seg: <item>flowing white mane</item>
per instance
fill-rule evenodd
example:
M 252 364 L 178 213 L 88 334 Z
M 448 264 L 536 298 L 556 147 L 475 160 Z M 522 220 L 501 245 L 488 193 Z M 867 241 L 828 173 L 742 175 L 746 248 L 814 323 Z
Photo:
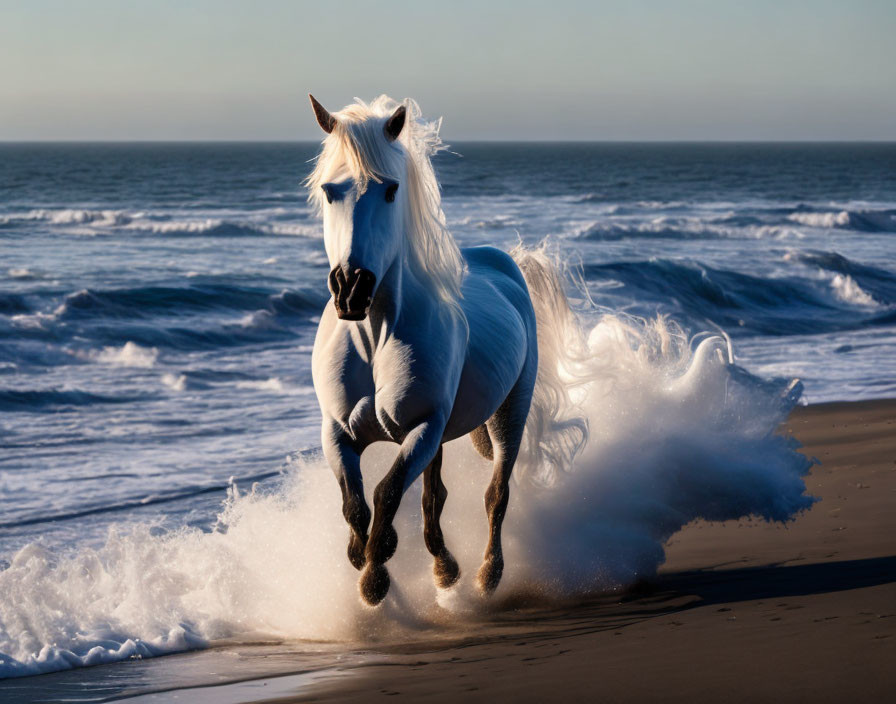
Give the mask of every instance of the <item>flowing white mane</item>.
M 335 113 L 336 125 L 323 142 L 323 148 L 306 183 L 310 190 L 309 199 L 320 211 L 324 197 L 320 185 L 343 178 L 351 178 L 356 181 L 359 193 L 363 193 L 370 180 L 394 179 L 399 182 L 405 206 L 404 219 L 409 252 L 415 271 L 442 301 L 457 309 L 465 267 L 457 244 L 448 230 L 442 209 L 440 192 L 430 158 L 443 147 L 439 134 L 441 121 L 427 122 L 422 119 L 419 106 L 411 98 L 403 102 L 408 111 L 405 126 L 397 140 L 390 142 L 384 135 L 383 126 L 401 103 L 383 94 L 369 103 L 360 100 Z

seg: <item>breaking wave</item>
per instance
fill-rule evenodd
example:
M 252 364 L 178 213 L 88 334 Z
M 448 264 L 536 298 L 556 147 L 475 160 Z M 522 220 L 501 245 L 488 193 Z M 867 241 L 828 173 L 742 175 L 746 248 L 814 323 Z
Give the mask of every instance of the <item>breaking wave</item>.
M 811 227 L 833 229 L 848 229 L 863 232 L 896 232 L 896 211 L 888 210 L 841 210 L 834 212 L 796 212 L 787 216 L 789 220 Z
M 79 233 L 100 234 L 119 232 L 176 237 L 202 236 L 223 237 L 256 236 L 284 236 L 321 237 L 321 228 L 316 222 L 306 222 L 309 214 L 303 210 L 288 211 L 284 214 L 278 209 L 270 213 L 261 213 L 258 220 L 230 220 L 219 217 L 203 217 L 179 218 L 166 212 L 131 212 L 123 210 L 105 209 L 96 210 L 79 208 L 49 209 L 40 208 L 20 213 L 7 214 L 0 218 L 0 224 L 8 226 L 38 223 L 54 227 L 72 229 Z M 270 221 L 285 219 L 289 221 Z
M 747 331 L 771 335 L 785 335 L 851 329 L 886 323 L 880 316 L 880 310 L 896 304 L 896 276 L 887 271 L 854 262 L 832 252 L 809 251 L 785 254 L 785 259 L 798 261 L 806 266 L 805 276 L 764 277 L 708 266 L 699 262 L 656 258 L 644 261 L 620 261 L 603 264 L 589 264 L 584 267 L 584 274 L 597 301 L 618 308 L 618 301 L 636 301 L 643 307 L 655 306 L 688 322 L 693 329 L 711 323 L 738 334 Z

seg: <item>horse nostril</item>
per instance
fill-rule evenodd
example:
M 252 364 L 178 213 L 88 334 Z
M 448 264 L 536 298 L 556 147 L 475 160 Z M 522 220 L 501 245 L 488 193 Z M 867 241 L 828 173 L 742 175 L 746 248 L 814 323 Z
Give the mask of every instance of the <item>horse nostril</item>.
M 328 282 L 340 318 L 352 320 L 360 320 L 366 317 L 367 311 L 371 305 L 377 277 L 374 273 L 366 269 L 337 266 L 329 273 Z

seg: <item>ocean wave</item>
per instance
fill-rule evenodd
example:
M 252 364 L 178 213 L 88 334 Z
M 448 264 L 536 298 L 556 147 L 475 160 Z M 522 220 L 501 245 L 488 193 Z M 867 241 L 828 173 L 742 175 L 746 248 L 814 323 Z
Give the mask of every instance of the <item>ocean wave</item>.
M 13 213 L 6 216 L 7 222 L 24 221 L 43 221 L 53 225 L 76 225 L 91 224 L 97 227 L 112 227 L 130 223 L 134 217 L 141 217 L 140 213 L 133 215 L 123 210 L 109 209 L 92 210 L 90 209 L 72 208 L 52 209 L 40 208 L 17 214 Z
M 54 227 L 73 228 L 79 233 L 96 234 L 103 232 L 120 231 L 174 237 L 204 236 L 219 237 L 262 236 L 294 236 L 318 238 L 323 234 L 321 228 L 317 222 L 283 222 L 288 219 L 307 220 L 309 215 L 303 211 L 287 211 L 281 207 L 268 212 L 247 211 L 248 219 L 231 219 L 227 217 L 206 216 L 197 218 L 179 219 L 166 212 L 129 211 L 117 209 L 100 209 L 66 208 L 58 209 L 38 208 L 26 212 L 3 215 L 2 224 L 6 226 L 31 222 L 40 222 Z M 269 218 L 276 222 L 269 222 L 262 218 Z
M 809 227 L 831 229 L 846 229 L 864 232 L 896 232 L 896 211 L 890 210 L 841 210 L 833 212 L 795 212 L 787 216 L 789 220 Z
M 769 224 L 763 224 L 759 218 L 744 218 L 734 215 L 723 215 L 719 217 L 683 217 L 659 216 L 645 221 L 619 220 L 596 220 L 583 223 L 574 223 L 567 228 L 567 234 L 573 239 L 592 241 L 613 241 L 640 238 L 686 240 L 715 239 L 776 239 L 801 238 L 801 234 L 793 227 Z
M 621 299 L 646 311 L 658 309 L 682 317 L 693 326 L 703 326 L 709 321 L 733 333 L 749 331 L 772 335 L 817 333 L 881 324 L 871 309 L 888 300 L 874 296 L 874 291 L 885 288 L 879 281 L 876 290 L 870 287 L 876 282 L 858 275 L 834 277 L 764 277 L 710 267 L 691 261 L 652 259 L 584 266 L 587 281 L 599 284 L 607 280 L 622 283 L 621 287 L 591 286 L 595 300 L 614 307 Z M 892 276 L 887 288 L 896 288 L 896 277 Z
M 484 218 L 480 216 L 466 216 L 451 222 L 451 226 L 463 227 L 467 227 L 471 226 L 480 229 L 501 229 L 518 226 L 522 223 L 518 218 L 510 214 L 500 214 Z
M 658 218 L 645 222 L 594 221 L 572 225 L 567 232 L 574 239 L 594 241 L 612 241 L 639 237 L 663 239 L 711 239 L 730 236 L 731 230 L 714 226 L 697 219 L 674 219 Z
M 879 303 L 871 296 L 859 286 L 851 276 L 844 274 L 835 274 L 831 281 L 831 286 L 834 291 L 836 297 L 842 301 L 854 305 L 866 307 L 878 307 Z
M 237 381 L 235 384 L 236 388 L 274 393 L 279 395 L 300 396 L 308 396 L 314 394 L 314 388 L 311 386 L 295 386 L 285 383 L 280 379 L 276 377 L 272 377 L 262 380 L 251 380 Z
M 174 315 L 202 310 L 249 310 L 265 308 L 277 313 L 292 313 L 317 308 L 320 303 L 319 299 L 304 292 L 285 290 L 274 294 L 270 289 L 230 284 L 197 284 L 179 287 L 163 286 L 147 286 L 131 288 L 96 290 L 84 289 L 68 295 L 53 313 L 56 317 L 64 320 L 96 316 L 109 317 L 137 318 L 152 314 L 165 313 Z
M 869 299 L 876 305 L 896 305 L 896 273 L 879 267 L 861 263 L 850 259 L 836 252 L 830 251 L 807 250 L 787 252 L 785 260 L 798 262 L 808 267 L 817 267 L 821 272 L 837 274 L 831 278 L 832 285 L 846 295 L 847 303 L 851 297 L 854 302 L 863 301 L 862 305 L 870 305 Z
M 262 379 L 253 378 L 245 374 L 231 374 L 215 372 L 191 371 L 186 371 L 179 373 L 166 372 L 161 377 L 162 384 L 173 391 L 181 392 L 187 390 L 206 390 L 217 387 L 228 386 L 241 390 L 259 391 L 286 396 L 306 396 L 314 393 L 313 387 L 300 385 L 296 386 L 285 382 L 278 377 L 270 377 Z
M 99 351 L 91 353 L 89 357 L 98 362 L 115 366 L 143 368 L 149 368 L 155 365 L 159 352 L 157 348 L 147 348 L 141 347 L 133 342 L 129 341 L 121 348 L 113 347 L 106 347 Z
M 322 238 L 322 230 L 318 224 L 288 223 L 268 223 L 233 221 L 211 218 L 200 220 L 189 220 L 152 223 L 131 223 L 127 229 L 139 233 L 177 237 L 201 236 L 218 237 L 286 236 L 296 236 L 312 238 Z
M 66 407 L 83 406 L 98 404 L 125 404 L 144 399 L 144 396 L 114 396 L 73 389 L 45 389 L 41 390 L 27 389 L 0 389 L 0 410 L 38 412 L 57 411 Z
M 180 392 L 186 390 L 188 381 L 185 374 L 175 374 L 170 372 L 166 372 L 161 377 L 161 382 L 167 387 L 175 391 Z
M 24 280 L 26 281 L 41 278 L 40 275 L 27 268 L 9 268 L 6 272 L 11 279 Z

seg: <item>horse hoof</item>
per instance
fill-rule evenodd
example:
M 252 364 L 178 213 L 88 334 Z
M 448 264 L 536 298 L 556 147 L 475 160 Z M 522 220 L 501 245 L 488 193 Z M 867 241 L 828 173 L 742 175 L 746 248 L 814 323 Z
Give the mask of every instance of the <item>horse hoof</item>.
M 458 580 L 460 576 L 460 572 L 458 564 L 451 554 L 447 552 L 435 559 L 434 568 L 434 573 L 436 585 L 442 589 L 447 589 L 453 586 Z
M 478 573 L 477 579 L 480 592 L 485 596 L 487 596 L 494 592 L 500 582 L 503 571 L 503 558 L 498 557 L 485 560 Z
M 350 534 L 350 538 L 347 550 L 348 559 L 354 568 L 361 571 L 366 563 L 365 549 L 366 547 L 366 539 L 359 538 L 353 531 Z
M 372 606 L 376 606 L 385 598 L 390 586 L 390 578 L 387 569 L 382 565 L 368 564 L 362 573 L 359 584 L 361 596 L 368 605 Z

